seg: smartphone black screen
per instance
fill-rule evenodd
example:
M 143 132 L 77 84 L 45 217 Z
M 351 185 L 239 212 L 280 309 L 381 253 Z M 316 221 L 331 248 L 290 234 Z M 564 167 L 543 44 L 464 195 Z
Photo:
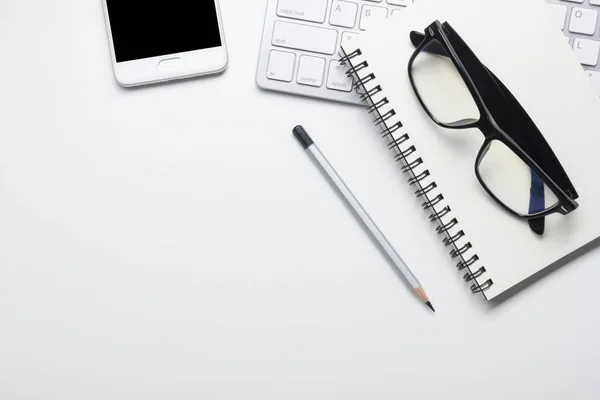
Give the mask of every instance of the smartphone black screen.
M 138 0 L 106 0 L 117 62 L 123 62 L 158 56 L 204 49 L 221 46 L 221 41 L 215 4 L 214 0 L 173 0 L 162 2 L 153 2 Z

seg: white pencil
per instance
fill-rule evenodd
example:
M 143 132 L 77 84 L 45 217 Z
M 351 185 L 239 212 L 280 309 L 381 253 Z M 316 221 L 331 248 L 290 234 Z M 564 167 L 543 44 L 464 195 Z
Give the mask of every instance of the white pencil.
M 371 218 L 320 150 L 302 126 L 296 126 L 293 131 L 295 136 L 305 149 L 313 158 L 318 164 L 330 180 L 336 187 L 372 235 L 377 241 L 398 270 L 406 280 L 412 289 L 415 295 L 420 299 L 433 311 L 435 311 L 424 290 L 421 284 Z

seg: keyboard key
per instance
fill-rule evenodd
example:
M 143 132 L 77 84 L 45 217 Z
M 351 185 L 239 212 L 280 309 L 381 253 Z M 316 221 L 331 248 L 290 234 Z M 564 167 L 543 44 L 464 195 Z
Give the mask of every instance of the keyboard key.
M 333 55 L 336 51 L 337 37 L 337 31 L 323 28 L 280 21 L 276 21 L 274 25 L 274 30 L 272 40 L 272 44 L 275 46 L 303 50 L 318 53 Z
M 362 30 L 366 30 L 373 26 L 375 26 L 380 22 L 386 19 L 388 15 L 388 9 L 383 7 L 375 6 L 363 5 L 361 13 L 361 17 L 359 27 Z
M 277 15 L 283 17 L 320 23 L 325 22 L 328 0 L 278 0 Z
M 348 45 L 349 41 L 359 36 L 360 35 L 355 33 L 349 32 L 343 32 L 341 41 L 341 45 L 342 47 Z
M 318 87 L 322 86 L 323 82 L 323 78 L 325 66 L 325 59 L 317 57 L 303 55 L 300 58 L 300 60 L 298 72 L 297 83 L 305 85 Z
M 569 27 L 569 31 L 574 33 L 578 33 L 590 35 L 594 34 L 596 28 L 596 24 L 598 17 L 598 11 L 595 10 L 577 7 L 573 7 L 571 14 L 571 19 Z
M 267 79 L 282 81 L 288 82 L 292 81 L 295 64 L 295 54 L 286 52 L 271 50 L 267 71 Z
M 332 4 L 330 20 L 330 25 L 345 27 L 349 28 L 353 28 L 356 22 L 356 18 L 358 9 L 358 4 L 351 2 L 338 0 L 334 0 Z
M 590 0 L 590 5 L 594 5 L 599 6 L 600 4 L 600 0 Z
M 412 4 L 413 0 L 387 0 L 387 3 L 391 5 L 407 6 L 411 4 Z
M 342 66 L 337 60 L 330 61 L 330 66 L 328 78 L 327 83 L 327 88 L 340 91 L 349 92 L 352 90 L 352 79 L 346 76 L 347 67 Z
M 600 42 L 594 40 L 590 40 L 577 38 L 574 41 L 573 47 L 579 58 L 581 64 L 591 66 L 596 66 L 598 62 L 598 58 L 600 53 Z
M 600 72 L 594 71 L 586 71 L 592 82 L 598 91 L 600 91 Z
M 567 6 L 554 4 L 548 4 L 548 5 L 551 9 L 552 13 L 555 17 L 556 23 L 560 30 L 563 30 L 565 25 L 567 12 Z

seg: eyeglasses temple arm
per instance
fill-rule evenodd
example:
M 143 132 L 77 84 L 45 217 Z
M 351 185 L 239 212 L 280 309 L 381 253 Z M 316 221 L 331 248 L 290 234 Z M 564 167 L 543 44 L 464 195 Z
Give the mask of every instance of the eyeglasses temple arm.
M 530 196 L 529 213 L 534 214 L 543 211 L 546 207 L 545 200 L 544 183 L 532 169 L 531 174 L 532 178 Z M 545 224 L 545 218 L 543 217 L 527 220 L 532 231 L 539 235 L 544 234 Z

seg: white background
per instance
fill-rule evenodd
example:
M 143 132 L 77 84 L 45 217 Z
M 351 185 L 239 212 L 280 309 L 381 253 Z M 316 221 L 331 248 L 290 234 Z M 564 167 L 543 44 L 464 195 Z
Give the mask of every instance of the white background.
M 114 81 L 100 0 L 0 1 L 0 341 L 0 399 L 443 399 L 597 399 L 600 395 L 600 268 L 597 248 L 491 305 L 470 293 L 446 253 L 362 108 L 260 91 L 255 84 L 255 71 L 266 1 L 221 1 L 230 58 L 230 68 L 220 76 L 135 89 L 121 89 Z M 418 303 L 293 138 L 291 128 L 303 123 L 421 280 L 438 311 L 435 315 Z

